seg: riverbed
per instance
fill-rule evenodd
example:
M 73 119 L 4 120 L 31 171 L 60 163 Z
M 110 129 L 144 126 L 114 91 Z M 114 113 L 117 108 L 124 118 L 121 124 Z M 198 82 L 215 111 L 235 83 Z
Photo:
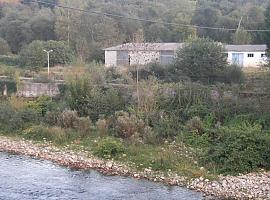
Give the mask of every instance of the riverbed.
M 137 180 L 132 178 L 115 176 L 104 176 L 93 170 L 81 171 L 73 170 L 56 165 L 49 161 L 35 159 L 25 156 L 14 155 L 0 152 L 0 200 L 20 200 L 24 199 L 31 200 L 86 200 L 113 200 L 129 199 L 144 200 L 158 199 L 179 200 L 198 200 L 203 199 L 202 194 L 179 187 L 170 187 L 162 184 L 150 182 L 145 180 Z

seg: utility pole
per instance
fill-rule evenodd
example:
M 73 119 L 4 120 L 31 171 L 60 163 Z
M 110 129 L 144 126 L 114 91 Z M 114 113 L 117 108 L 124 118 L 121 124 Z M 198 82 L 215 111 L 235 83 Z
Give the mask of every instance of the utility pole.
M 68 41 L 68 45 L 70 48 L 70 11 L 68 8 L 68 39 L 67 37 Z M 68 2 L 68 7 L 69 5 L 69 0 Z
M 239 22 L 238 26 L 237 31 L 241 28 L 241 24 L 243 19 L 243 16 L 242 16 Z
M 138 100 L 137 105 L 137 112 L 139 112 L 140 105 L 140 101 L 139 86 L 139 73 L 138 64 L 136 67 L 136 73 L 137 77 L 136 75 L 136 81 L 137 95 L 137 102 Z
M 44 50 L 43 51 L 47 53 L 47 57 L 48 67 L 48 80 L 50 77 L 50 53 L 54 51 L 52 50 L 48 50 L 50 51 Z

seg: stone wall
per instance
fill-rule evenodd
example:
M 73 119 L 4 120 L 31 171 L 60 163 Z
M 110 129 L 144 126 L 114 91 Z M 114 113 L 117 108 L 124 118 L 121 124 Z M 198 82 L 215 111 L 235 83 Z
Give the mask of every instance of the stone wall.
M 60 93 L 58 86 L 58 84 L 54 83 L 21 83 L 18 89 L 17 90 L 17 96 L 22 97 L 28 98 L 32 98 L 39 97 L 44 95 L 53 97 L 54 96 L 59 95 Z

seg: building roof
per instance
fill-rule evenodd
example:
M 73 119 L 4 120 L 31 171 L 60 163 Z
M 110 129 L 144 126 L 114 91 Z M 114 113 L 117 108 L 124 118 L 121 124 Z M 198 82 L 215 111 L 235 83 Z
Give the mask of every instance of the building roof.
M 243 52 L 257 52 L 255 51 L 263 52 L 267 50 L 267 45 L 226 45 L 225 47 L 227 51 Z
M 175 51 L 182 47 L 183 47 L 184 43 L 125 43 L 127 44 L 123 44 L 104 49 L 106 51 L 153 51 Z M 265 44 L 261 45 L 225 45 L 225 47 L 227 51 L 244 52 L 252 52 L 261 51 L 263 52 L 267 50 L 267 45 L 263 45 Z
M 105 51 L 130 51 L 134 50 L 139 51 L 160 51 L 162 50 L 167 51 L 165 50 L 171 51 L 175 51 L 183 46 L 183 43 L 128 43 L 124 44 L 112 47 L 105 49 Z

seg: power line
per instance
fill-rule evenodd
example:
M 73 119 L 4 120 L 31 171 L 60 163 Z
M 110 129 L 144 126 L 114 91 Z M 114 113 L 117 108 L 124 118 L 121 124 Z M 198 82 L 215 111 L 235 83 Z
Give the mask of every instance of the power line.
M 73 7 L 65 6 L 58 4 L 51 3 L 37 0 L 30 0 L 30 1 L 46 5 L 56 7 L 70 10 L 77 11 L 89 14 L 93 14 L 105 16 L 115 18 L 132 20 L 137 21 L 153 23 L 166 25 L 175 26 L 179 26 L 192 28 L 203 29 L 214 30 L 233 31 L 237 31 L 237 28 L 233 28 L 217 27 L 201 26 L 195 25 L 181 24 L 168 22 L 164 22 L 152 20 L 141 18 L 127 16 L 109 13 L 103 12 L 86 10 L 78 8 Z M 251 32 L 270 32 L 270 30 L 268 29 L 250 29 L 244 31 Z

